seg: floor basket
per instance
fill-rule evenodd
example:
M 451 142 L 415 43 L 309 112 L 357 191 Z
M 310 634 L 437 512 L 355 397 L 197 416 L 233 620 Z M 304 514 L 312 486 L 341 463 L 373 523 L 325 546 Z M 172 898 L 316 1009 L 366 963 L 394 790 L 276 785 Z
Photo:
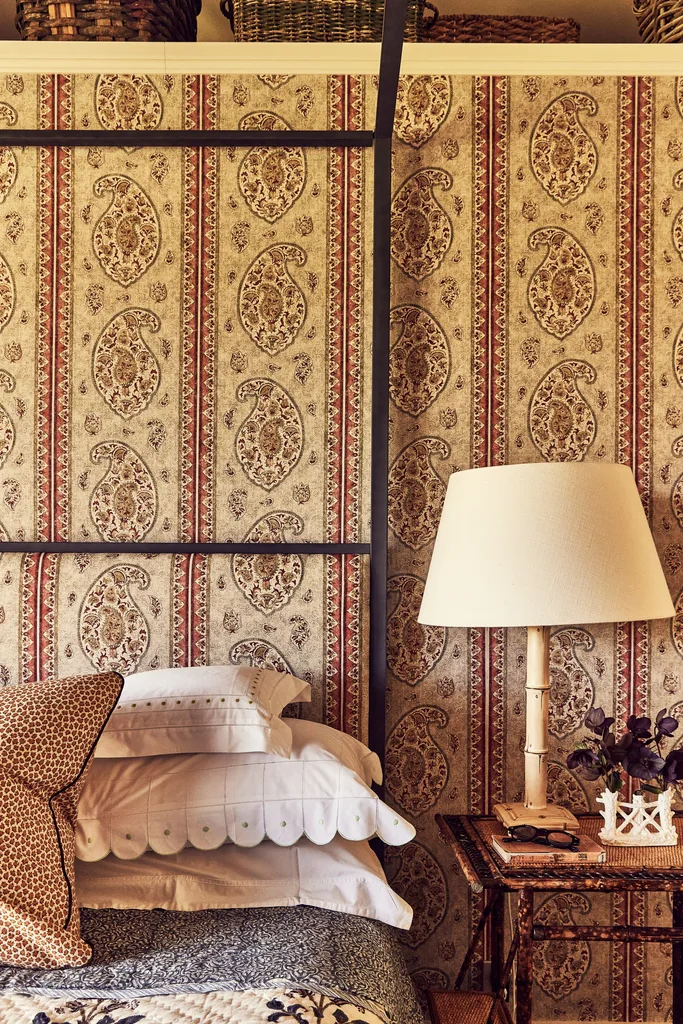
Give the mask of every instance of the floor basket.
M 678 43 L 683 42 L 683 0 L 634 0 L 633 8 L 642 40 L 647 43 Z
M 375 42 L 381 40 L 384 4 L 382 0 L 220 0 L 220 8 L 231 24 L 236 41 L 357 42 Z M 432 3 L 422 0 L 409 0 L 405 39 L 417 42 L 437 19 L 437 13 Z M 426 16 L 426 8 L 434 13 Z
M 23 40 L 163 41 L 168 42 L 196 41 L 197 18 L 201 8 L 201 0 L 71 0 L 67 2 L 51 0 L 17 0 L 16 26 Z
M 423 41 L 438 42 L 482 43 L 487 42 L 536 43 L 579 43 L 580 25 L 572 19 L 551 18 L 527 16 L 452 15 L 438 17 L 434 23 L 423 35 Z M 678 4 L 683 10 L 683 0 L 678 0 Z

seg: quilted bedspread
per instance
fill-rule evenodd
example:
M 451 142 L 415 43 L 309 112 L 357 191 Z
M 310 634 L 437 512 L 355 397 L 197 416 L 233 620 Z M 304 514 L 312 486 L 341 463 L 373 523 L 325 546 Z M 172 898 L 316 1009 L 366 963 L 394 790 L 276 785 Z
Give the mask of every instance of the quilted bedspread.
M 422 1019 L 395 935 L 391 928 L 368 919 L 307 907 L 192 912 L 82 910 L 82 932 L 93 947 L 93 959 L 85 967 L 56 970 L 29 970 L 0 966 L 0 1024 L 254 1024 L 265 1022 L 307 1024 L 421 1024 Z

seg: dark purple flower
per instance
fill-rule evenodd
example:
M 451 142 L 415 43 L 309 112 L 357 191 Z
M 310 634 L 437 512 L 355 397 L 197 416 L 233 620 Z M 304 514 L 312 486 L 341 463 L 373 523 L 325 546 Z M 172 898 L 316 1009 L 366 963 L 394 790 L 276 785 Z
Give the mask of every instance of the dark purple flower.
M 678 720 L 668 715 L 667 714 L 666 709 L 662 709 L 657 715 L 656 720 L 656 726 L 659 733 L 663 736 L 672 737 L 678 728 Z
M 669 752 L 665 760 L 661 774 L 666 785 L 674 783 L 683 780 L 683 750 L 677 749 Z
M 566 761 L 567 765 L 571 770 L 575 770 L 580 776 L 588 781 L 595 781 L 603 775 L 603 769 L 595 752 L 587 748 L 581 747 L 571 752 L 568 756 Z
M 643 739 L 651 737 L 651 720 L 647 717 L 638 717 L 632 714 L 628 719 L 626 724 L 628 729 L 635 737 Z
M 579 768 L 591 767 L 598 763 L 597 755 L 590 749 L 583 747 L 579 747 L 569 754 L 566 762 L 568 767 L 572 770 Z
M 614 723 L 615 719 L 606 717 L 603 709 L 599 707 L 590 710 L 586 716 L 584 724 L 589 729 L 598 736 L 602 736 Z
M 662 770 L 664 766 L 664 759 L 659 756 L 647 746 L 636 739 L 628 749 L 625 764 L 627 773 L 634 778 L 646 781 L 654 779 Z

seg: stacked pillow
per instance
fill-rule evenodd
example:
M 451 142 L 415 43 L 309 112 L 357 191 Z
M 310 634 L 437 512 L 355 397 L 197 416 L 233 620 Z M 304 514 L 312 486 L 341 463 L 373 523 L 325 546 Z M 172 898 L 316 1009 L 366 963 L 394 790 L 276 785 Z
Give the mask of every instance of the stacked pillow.
M 367 841 L 375 835 L 393 846 L 409 842 L 415 834 L 412 826 L 380 800 L 370 786 L 382 779 L 378 757 L 356 739 L 316 722 L 280 718 L 286 704 L 310 700 L 310 686 L 289 674 L 241 666 L 211 666 L 150 671 L 129 677 L 95 751 L 95 760 L 80 796 L 75 838 L 78 900 L 81 906 L 189 910 L 223 907 L 279 906 L 303 903 L 377 918 L 401 928 L 409 928 L 412 911 L 391 889 Z

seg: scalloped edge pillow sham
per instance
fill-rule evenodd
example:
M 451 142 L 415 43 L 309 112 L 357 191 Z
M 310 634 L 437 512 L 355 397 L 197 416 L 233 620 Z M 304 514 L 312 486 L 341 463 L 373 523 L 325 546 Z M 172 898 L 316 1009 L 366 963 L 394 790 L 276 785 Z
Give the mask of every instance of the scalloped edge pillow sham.
M 305 702 L 311 699 L 311 685 L 290 674 L 262 668 L 213 665 L 151 670 L 125 677 L 123 693 L 95 751 L 95 758 L 121 758 L 188 753 L 268 751 L 287 758 L 291 749 L 291 731 L 279 716 L 289 702 Z
M 7 686 L 0 690 L 0 963 L 21 967 L 52 968 L 84 965 L 92 955 L 91 947 L 81 938 L 78 908 L 73 899 L 76 807 L 97 740 L 122 690 L 123 678 L 116 672 Z
M 142 909 L 162 909 L 174 911 L 307 905 L 374 919 L 401 929 L 409 929 L 412 921 L 412 909 L 389 885 L 380 863 L 367 842 L 353 842 L 337 836 L 328 844 L 320 847 L 303 838 L 296 845 L 284 849 L 267 840 L 255 848 L 245 849 L 228 843 L 213 851 L 186 848 L 175 855 L 160 855 L 149 851 L 131 862 L 110 855 L 97 862 L 76 864 L 76 889 L 79 906 L 91 908 Z
M 130 759 L 97 759 L 79 801 L 75 854 L 80 860 L 97 861 L 111 852 L 123 859 L 135 859 L 149 848 L 160 854 L 176 854 L 187 845 L 208 851 L 230 841 L 244 847 L 254 847 L 268 837 L 280 846 L 291 846 L 305 835 L 317 845 L 329 843 L 337 833 L 350 840 L 366 840 L 377 834 L 388 845 L 403 845 L 415 837 L 415 828 L 378 798 L 370 787 L 371 781 L 382 782 L 379 758 L 355 738 L 319 723 L 293 719 L 289 722 L 293 738 L 291 757 L 285 760 L 267 752 L 179 755 Z

